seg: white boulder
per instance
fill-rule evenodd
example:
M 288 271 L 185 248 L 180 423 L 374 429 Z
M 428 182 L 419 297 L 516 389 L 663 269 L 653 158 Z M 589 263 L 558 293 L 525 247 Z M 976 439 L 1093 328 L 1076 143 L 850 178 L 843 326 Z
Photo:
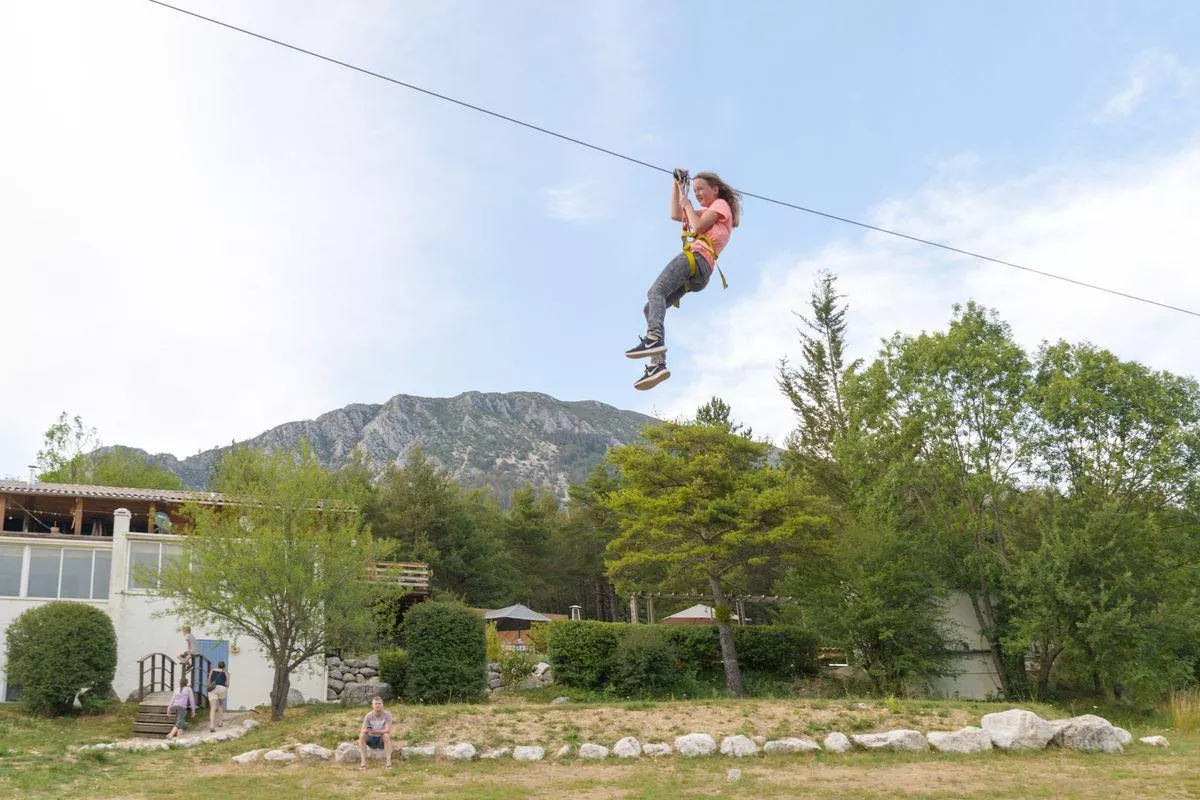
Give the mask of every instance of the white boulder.
M 1055 735 L 1055 727 L 1034 713 L 1023 709 L 1011 709 L 1006 711 L 987 714 L 982 717 L 980 726 L 990 734 L 994 746 L 1004 750 L 1019 751 L 1037 750 L 1044 748 Z
M 993 744 L 991 735 L 981 727 L 969 726 L 954 732 L 929 732 L 926 736 L 929 745 L 939 752 L 960 753 L 965 754 L 989 751 L 993 749 Z
M 310 761 L 327 761 L 333 759 L 334 752 L 322 746 L 312 743 L 304 743 L 298 748 L 297 753 L 301 760 Z
M 569 744 L 563 744 L 556 752 L 554 756 L 555 759 L 560 759 L 568 757 L 573 753 L 573 747 Z
M 736 757 L 746 757 L 756 755 L 759 750 L 758 746 L 754 741 L 742 734 L 724 737 L 720 746 L 720 750 L 721 754 Z
M 1055 725 L 1056 731 L 1053 737 L 1054 743 L 1066 749 L 1094 752 L 1114 753 L 1123 751 L 1123 746 L 1114 726 L 1102 717 L 1088 714 L 1070 718 Z
M 642 752 L 642 747 L 639 741 L 633 737 L 625 737 L 616 742 L 612 749 L 613 754 L 620 758 L 637 758 Z
M 400 748 L 400 752 L 403 758 L 407 760 L 418 758 L 435 758 L 437 754 L 437 745 L 429 744 L 431 745 L 408 746 Z M 367 752 L 371 752 L 370 747 Z
M 268 750 L 264 749 L 257 749 L 251 751 L 245 752 L 233 757 L 232 759 L 235 763 L 244 764 L 253 762 L 259 760 L 262 755 Z
M 1114 726 L 1114 730 L 1122 746 L 1126 746 L 1133 743 L 1133 736 L 1129 731 L 1121 727 Z
M 478 752 L 472 743 L 456 743 L 447 745 L 442 748 L 442 755 L 449 760 L 454 761 L 469 761 L 474 759 Z
M 824 751 L 835 753 L 844 753 L 849 752 L 852 748 L 852 744 L 848 738 L 841 732 L 832 732 L 826 736 L 823 742 Z
M 543 759 L 545 755 L 544 748 L 537 746 L 516 746 L 513 750 L 512 754 L 514 759 L 518 761 L 539 761 Z
M 491 760 L 497 760 L 511 755 L 512 750 L 508 747 L 503 747 L 499 748 L 494 748 L 483 751 L 479 756 L 480 759 Z
M 608 757 L 609 753 L 609 749 L 602 745 L 591 743 L 585 743 L 580 746 L 578 753 L 579 758 L 594 759 L 603 759 Z
M 685 757 L 696 757 L 713 755 L 717 748 L 716 742 L 708 733 L 694 733 L 675 738 L 674 748 L 678 754 Z
M 791 737 L 766 741 L 763 746 L 764 754 L 783 754 L 814 751 L 822 749 L 817 743 L 806 739 Z
M 869 734 L 855 734 L 851 738 L 856 745 L 868 750 L 907 751 L 915 752 L 928 750 L 929 745 L 924 736 L 918 731 L 905 729 L 899 729 L 883 733 Z
M 1142 737 L 1139 741 L 1144 744 L 1157 747 L 1170 747 L 1169 742 L 1164 736 L 1159 735 Z
M 642 752 L 645 756 L 652 757 L 659 757 L 668 756 L 673 753 L 673 749 L 670 744 L 664 743 L 647 743 L 642 746 Z
M 291 762 L 297 760 L 296 754 L 282 749 L 273 749 L 266 752 L 262 757 L 264 761 L 281 762 Z

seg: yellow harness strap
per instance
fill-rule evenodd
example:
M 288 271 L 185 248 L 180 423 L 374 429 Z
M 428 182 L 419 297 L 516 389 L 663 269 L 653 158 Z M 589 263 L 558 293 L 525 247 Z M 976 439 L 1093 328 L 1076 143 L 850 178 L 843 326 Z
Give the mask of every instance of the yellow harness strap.
M 682 233 L 683 251 L 687 258 L 689 265 L 689 278 L 695 277 L 697 273 L 697 266 L 694 252 L 690 249 L 689 244 L 693 241 L 699 241 L 707 245 L 714 255 L 714 261 L 713 266 L 717 271 L 721 279 L 723 289 L 728 289 L 728 284 L 720 268 L 716 263 L 716 249 L 710 238 L 703 234 L 696 234 L 686 228 Z M 679 307 L 678 300 L 673 306 Z

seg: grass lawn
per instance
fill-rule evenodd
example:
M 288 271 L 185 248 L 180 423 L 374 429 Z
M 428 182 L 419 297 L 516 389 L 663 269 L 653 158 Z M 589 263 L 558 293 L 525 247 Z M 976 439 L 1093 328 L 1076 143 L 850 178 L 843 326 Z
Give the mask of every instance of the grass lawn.
M 402 761 L 389 773 L 377 761 L 363 774 L 345 764 L 319 763 L 235 765 L 229 757 L 249 749 L 313 741 L 331 748 L 354 735 L 364 710 L 316 706 L 290 710 L 284 721 L 273 723 L 262 713 L 263 726 L 238 740 L 164 752 L 133 754 L 106 751 L 73 754 L 67 746 L 129 738 L 135 707 L 130 703 L 98 716 L 50 720 L 26 716 L 14 707 L 0 707 L 0 797 L 43 798 L 128 798 L 362 797 L 468 798 L 472 800 L 530 798 L 786 798 L 1200 798 L 1200 733 L 1172 731 L 1157 713 L 1134 715 L 1127 709 L 1022 705 L 1050 718 L 1095 712 L 1130 730 L 1137 737 L 1162 732 L 1173 744 L 1169 751 L 1136 744 L 1120 755 L 1082 754 L 1054 749 L 1025 754 L 994 753 L 975 756 L 855 753 L 685 760 L 676 756 L 655 760 L 555 763 Z M 635 735 L 643 741 L 669 741 L 683 733 L 708 732 L 716 738 L 737 733 L 766 736 L 805 735 L 820 739 L 829 731 L 864 732 L 906 727 L 923 731 L 956 729 L 1011 705 L 958 701 L 802 700 L 739 700 L 549 705 L 516 697 L 477 706 L 412 707 L 389 705 L 398 718 L 397 735 L 406 744 L 470 741 L 478 747 L 539 743 L 552 753 L 560 744 L 592 741 L 610 746 L 622 736 Z M 743 771 L 739 783 L 727 783 L 726 772 L 733 766 Z

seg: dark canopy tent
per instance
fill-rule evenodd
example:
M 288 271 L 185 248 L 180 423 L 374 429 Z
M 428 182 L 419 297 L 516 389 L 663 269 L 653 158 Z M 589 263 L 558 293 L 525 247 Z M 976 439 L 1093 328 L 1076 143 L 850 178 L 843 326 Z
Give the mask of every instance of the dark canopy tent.
M 504 608 L 486 612 L 484 616 L 485 620 L 495 624 L 497 631 L 512 631 L 527 630 L 531 627 L 533 622 L 551 622 L 549 618 L 530 609 L 522 604 L 516 604 Z

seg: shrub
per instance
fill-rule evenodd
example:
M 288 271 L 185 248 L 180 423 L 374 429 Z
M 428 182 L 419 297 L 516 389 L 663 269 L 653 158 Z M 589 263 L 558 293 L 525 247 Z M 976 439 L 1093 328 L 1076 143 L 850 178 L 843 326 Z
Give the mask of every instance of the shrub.
M 612 690 L 624 697 L 658 697 L 670 695 L 680 687 L 684 675 L 678 663 L 676 653 L 661 628 L 654 626 L 631 626 L 622 633 L 613 656 L 610 668 Z
M 407 652 L 399 648 L 389 648 L 381 650 L 378 654 L 380 680 L 391 685 L 395 694 L 401 695 L 407 682 L 408 660 Z
M 485 623 L 486 660 L 490 663 L 499 663 L 503 655 L 504 651 L 501 643 L 499 639 L 497 629 L 495 623 Z
M 547 639 L 547 644 L 556 682 L 577 688 L 592 689 L 602 689 L 618 640 L 618 632 L 624 625 L 592 621 L 566 621 L 550 623 Z
M 527 634 L 529 639 L 530 645 L 534 652 L 544 655 L 548 653 L 548 641 L 549 623 L 541 622 L 533 622 Z
M 718 633 L 716 626 L 690 626 L 677 625 L 675 626 L 663 626 L 664 633 L 670 643 L 674 648 L 678 658 L 686 668 L 706 676 L 723 670 Z
M 12 622 L 7 631 L 8 673 L 10 682 L 21 686 L 21 702 L 28 711 L 61 715 L 71 710 L 75 696 L 82 690 L 96 699 L 106 696 L 115 673 L 117 658 L 116 634 L 110 618 L 101 610 L 83 603 L 56 601 L 25 611 Z
M 769 626 L 740 626 L 732 628 L 740 665 L 744 670 L 788 678 L 818 674 L 817 658 L 818 646 L 816 637 L 804 629 L 792 626 L 773 625 Z
M 485 624 L 483 618 L 460 603 L 427 601 L 416 605 L 408 612 L 404 625 L 408 656 L 408 666 L 405 696 L 410 703 L 480 702 L 486 696 L 486 655 Z
M 535 654 L 527 651 L 507 651 L 502 653 L 498 661 L 502 677 L 505 684 L 518 683 L 531 676 L 539 660 Z

